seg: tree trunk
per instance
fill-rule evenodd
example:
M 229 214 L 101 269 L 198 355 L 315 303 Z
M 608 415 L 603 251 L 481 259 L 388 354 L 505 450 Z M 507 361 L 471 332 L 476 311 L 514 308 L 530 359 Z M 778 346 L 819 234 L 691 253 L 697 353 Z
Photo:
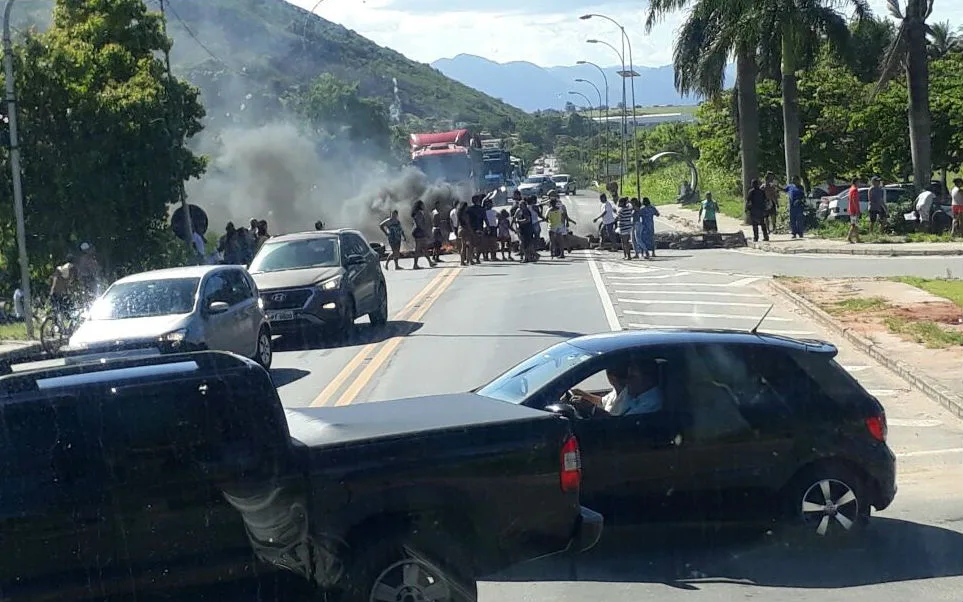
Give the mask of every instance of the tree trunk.
M 930 183 L 932 176 L 931 141 L 931 117 L 928 94 L 929 90 L 928 65 L 926 50 L 925 24 L 915 10 L 910 11 L 915 3 L 909 1 L 907 9 L 908 26 L 906 30 L 908 51 L 907 60 L 908 111 L 911 154 L 916 192 L 920 192 Z
M 736 64 L 736 83 L 738 96 L 737 100 L 739 116 L 738 124 L 742 175 L 742 190 L 743 198 L 749 192 L 751 180 L 758 177 L 759 138 L 759 124 L 758 101 L 756 86 L 758 69 L 754 47 L 743 45 L 737 49 Z M 748 224 L 748 215 L 745 220 Z
M 795 57 L 792 26 L 787 24 L 783 27 L 781 77 L 783 106 L 786 182 L 790 182 L 792 177 L 801 175 L 801 145 L 800 136 L 801 130 L 796 73 Z

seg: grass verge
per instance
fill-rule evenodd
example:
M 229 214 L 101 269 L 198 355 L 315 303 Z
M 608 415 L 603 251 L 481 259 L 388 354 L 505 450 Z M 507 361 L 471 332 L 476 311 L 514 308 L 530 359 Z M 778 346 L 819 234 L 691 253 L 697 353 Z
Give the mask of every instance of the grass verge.
M 5 340 L 27 340 L 26 327 L 24 323 L 15 323 L 11 324 L 4 324 L 0 325 L 0 341 Z
M 689 167 L 681 162 L 667 164 L 641 176 L 640 181 L 642 194 L 636 194 L 635 173 L 626 175 L 624 195 L 629 196 L 649 197 L 655 205 L 674 204 L 678 197 L 681 183 L 690 179 Z M 744 214 L 744 204 L 738 192 L 738 176 L 723 170 L 698 164 L 699 178 L 699 192 L 703 199 L 706 192 L 712 192 L 723 214 L 735 218 L 742 219 Z
M 927 347 L 931 349 L 942 349 L 955 346 L 963 346 L 963 332 L 945 329 L 938 324 L 930 321 L 915 321 L 897 317 L 888 317 L 883 320 L 889 332 L 901 335 Z
M 878 232 L 870 233 L 868 221 L 864 220 L 859 229 L 860 240 L 864 243 L 894 244 L 912 242 L 951 242 L 952 238 L 946 233 L 938 235 L 916 232 L 898 235 Z M 848 235 L 849 223 L 836 220 L 821 220 L 818 226 L 809 233 L 817 238 L 845 240 Z
M 853 313 L 882 310 L 888 307 L 888 304 L 884 298 L 880 297 L 865 298 L 857 297 L 855 298 L 847 299 L 833 303 L 828 305 L 827 310 L 831 313 L 836 314 Z
M 951 301 L 958 306 L 963 308 L 963 280 L 949 279 L 929 279 L 910 276 L 891 277 L 889 280 L 896 282 L 900 282 L 911 285 Z

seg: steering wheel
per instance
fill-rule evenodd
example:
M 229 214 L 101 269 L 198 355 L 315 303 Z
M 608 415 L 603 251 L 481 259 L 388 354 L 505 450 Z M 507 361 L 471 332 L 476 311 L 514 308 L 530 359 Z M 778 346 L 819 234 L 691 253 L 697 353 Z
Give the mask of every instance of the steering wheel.
M 571 390 L 567 390 L 560 398 L 560 403 L 568 404 L 574 408 L 579 419 L 586 419 L 593 418 L 606 412 L 597 405 L 590 402 L 582 398 L 578 398 L 572 394 Z

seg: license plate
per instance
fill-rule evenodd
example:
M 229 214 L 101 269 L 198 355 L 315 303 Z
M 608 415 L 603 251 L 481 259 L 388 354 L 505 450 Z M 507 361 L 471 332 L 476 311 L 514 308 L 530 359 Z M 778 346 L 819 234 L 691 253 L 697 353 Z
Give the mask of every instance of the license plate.
M 273 322 L 290 321 L 294 319 L 294 315 L 292 311 L 279 311 L 277 312 L 269 312 L 267 316 L 269 321 Z

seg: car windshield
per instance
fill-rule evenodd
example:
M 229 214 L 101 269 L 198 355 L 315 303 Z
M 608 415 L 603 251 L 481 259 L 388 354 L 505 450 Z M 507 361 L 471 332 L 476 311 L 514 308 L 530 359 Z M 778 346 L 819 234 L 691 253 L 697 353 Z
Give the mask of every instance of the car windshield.
M 568 181 L 569 180 L 569 176 L 553 176 L 552 180 L 557 183 L 564 183 Z
M 340 265 L 339 245 L 336 236 L 325 236 L 327 237 L 269 243 L 265 244 L 253 260 L 249 268 L 252 273 L 268 272 L 323 267 L 332 267 Z
M 176 278 L 168 279 L 117 283 L 110 287 L 104 295 L 93 304 L 90 314 L 90 320 L 112 320 L 192 313 L 194 308 L 199 278 Z
M 526 178 L 525 183 L 538 184 L 542 182 L 543 181 L 543 177 L 530 177 Z
M 521 403 L 530 395 L 540 390 L 547 384 L 574 367 L 594 357 L 594 355 L 568 343 L 561 343 L 550 348 L 517 365 L 486 385 L 477 390 L 477 394 L 517 404 Z

